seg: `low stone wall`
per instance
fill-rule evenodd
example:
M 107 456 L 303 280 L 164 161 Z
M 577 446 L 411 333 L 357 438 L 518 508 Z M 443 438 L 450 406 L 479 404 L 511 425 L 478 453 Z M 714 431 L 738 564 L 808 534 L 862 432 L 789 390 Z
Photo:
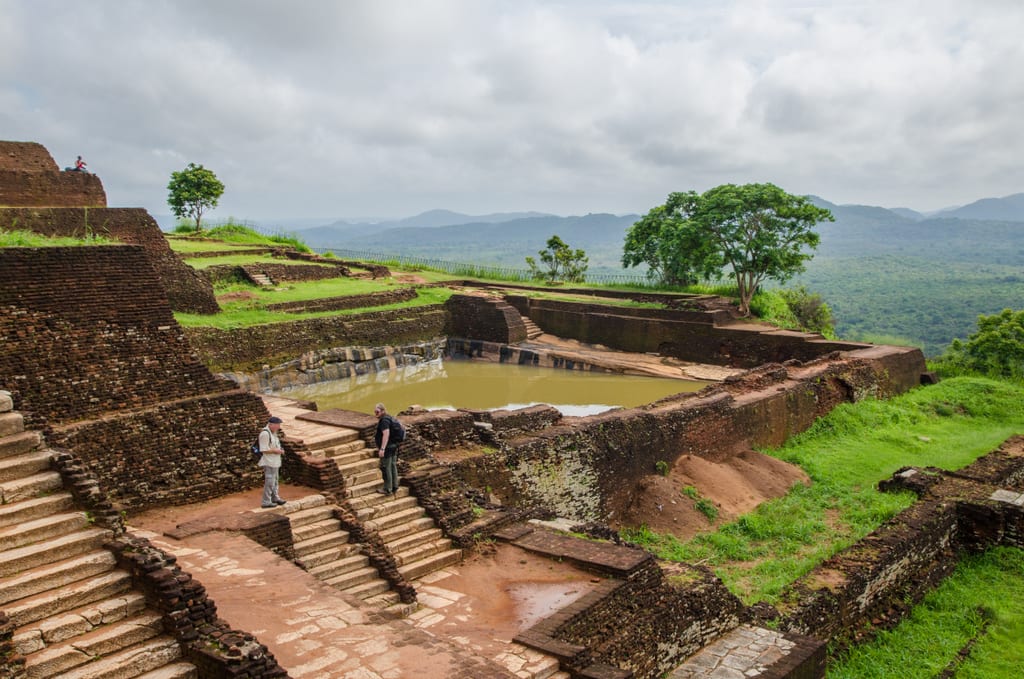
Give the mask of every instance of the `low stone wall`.
M 210 328 L 190 328 L 185 330 L 190 346 L 201 356 L 204 363 L 215 370 L 259 370 L 265 365 L 280 365 L 314 349 L 326 350 L 335 347 L 358 346 L 380 346 L 425 341 L 443 336 L 448 314 L 440 304 L 426 306 L 272 324 L 229 330 Z
M 741 367 L 752 367 L 771 362 L 784 362 L 792 359 L 808 361 L 838 350 L 846 351 L 868 347 L 864 344 L 825 340 L 819 335 L 782 330 L 750 324 L 717 325 L 725 320 L 723 312 L 687 311 L 613 307 L 605 305 L 585 304 L 509 296 L 509 301 L 546 332 L 562 337 L 636 353 L 654 352 L 692 362 Z
M 279 264 L 264 262 L 253 262 L 239 267 L 250 277 L 254 274 L 261 274 L 270 278 L 275 283 L 323 280 L 348 276 L 349 272 L 347 268 L 339 264 Z
M 522 526 L 514 526 L 499 532 L 497 536 L 517 546 L 560 560 L 568 560 L 585 569 L 607 577 L 589 593 L 517 634 L 515 641 L 558 657 L 562 668 L 576 676 L 608 679 L 649 678 L 660 677 L 715 638 L 739 625 L 743 605 L 707 568 L 672 563 L 667 574 L 645 551 L 607 543 L 589 541 Z
M 284 312 L 314 312 L 376 307 L 408 301 L 416 299 L 418 295 L 415 288 L 407 287 L 393 290 L 357 295 L 273 304 L 267 306 L 268 310 Z
M 859 542 L 824 562 L 788 587 L 783 593 L 774 615 L 779 629 L 817 637 L 839 647 L 858 640 L 877 626 L 892 627 L 927 593 L 953 571 L 963 551 L 982 551 L 998 544 L 1024 548 L 1024 493 L 1006 489 L 1008 484 L 1018 483 L 1024 460 L 1024 438 L 1017 437 L 956 473 L 937 469 L 904 468 L 879 485 L 882 490 L 910 490 L 921 496 L 918 501 Z

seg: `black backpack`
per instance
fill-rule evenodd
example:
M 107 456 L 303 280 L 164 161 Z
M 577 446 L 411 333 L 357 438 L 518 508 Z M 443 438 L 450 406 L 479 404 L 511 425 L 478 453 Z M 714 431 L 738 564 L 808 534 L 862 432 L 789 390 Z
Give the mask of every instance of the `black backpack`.
M 406 438 L 406 431 L 404 427 L 398 419 L 389 416 L 390 421 L 389 428 L 390 433 L 389 436 L 389 442 L 400 443 L 404 442 Z
M 250 446 L 250 451 L 257 462 L 262 456 L 262 452 L 260 449 L 260 444 L 259 437 L 263 430 L 261 430 L 254 442 Z

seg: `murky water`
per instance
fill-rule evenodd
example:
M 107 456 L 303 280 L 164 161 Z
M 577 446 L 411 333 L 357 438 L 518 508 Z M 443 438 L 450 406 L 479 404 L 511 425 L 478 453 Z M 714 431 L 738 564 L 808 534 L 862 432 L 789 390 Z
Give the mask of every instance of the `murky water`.
M 649 403 L 671 394 L 696 391 L 706 385 L 702 382 L 611 374 L 459 360 L 432 362 L 340 380 L 284 390 L 278 393 L 289 398 L 316 401 L 320 410 L 335 408 L 371 412 L 375 403 L 383 402 L 390 412 L 398 412 L 412 405 L 418 405 L 429 409 L 452 408 L 493 409 L 504 408 L 519 408 L 542 403 L 550 404 L 567 416 L 582 416 L 596 414 L 618 406 L 631 407 Z

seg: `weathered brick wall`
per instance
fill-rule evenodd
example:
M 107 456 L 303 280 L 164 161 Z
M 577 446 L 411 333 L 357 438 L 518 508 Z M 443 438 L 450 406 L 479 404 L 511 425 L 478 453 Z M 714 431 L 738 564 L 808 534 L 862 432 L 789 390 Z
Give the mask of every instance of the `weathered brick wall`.
M 779 629 L 814 636 L 840 647 L 871 633 L 875 626 L 893 627 L 916 603 L 954 570 L 962 553 L 983 551 L 997 545 L 1024 546 L 1024 494 L 1005 489 L 1005 483 L 1019 475 L 1024 454 L 1024 441 L 1017 437 L 963 469 L 953 472 L 932 468 L 925 469 L 905 468 L 879 484 L 881 490 L 913 490 L 921 499 L 857 543 L 819 565 L 789 586 L 782 594 L 774 612 Z
M 239 390 L 178 400 L 169 392 L 165 403 L 138 411 L 105 414 L 103 418 L 75 426 L 56 428 L 48 436 L 54 444 L 69 448 L 88 465 L 113 500 L 130 512 L 161 506 L 199 502 L 262 485 L 262 470 L 254 464 L 248 448 L 268 416 L 265 406 L 258 396 Z
M 252 391 L 274 391 L 291 387 L 314 384 L 438 360 L 444 355 L 444 342 L 440 339 L 397 346 L 371 347 L 348 346 L 305 352 L 296 359 L 280 365 L 265 368 L 252 372 L 229 371 L 221 374 L 235 383 Z
M 20 142 L 0 141 L 0 207 L 106 207 L 105 191 L 98 176 L 89 173 L 61 171 L 43 145 L 32 142 Z
M 558 638 L 593 648 L 592 660 L 606 665 L 628 669 L 637 677 L 661 677 L 714 638 L 738 625 L 743 606 L 709 570 L 697 567 L 675 568 L 680 582 L 673 583 L 663 577 L 660 570 L 655 567 L 651 576 L 631 581 L 594 605 L 587 607 L 587 601 L 578 601 L 581 610 L 565 625 L 555 633 Z
M 785 590 L 777 606 L 781 614 L 780 629 L 826 640 L 846 640 L 872 618 L 888 617 L 894 605 L 910 606 L 906 602 L 917 601 L 952 572 L 957 562 L 957 521 L 955 505 L 936 502 L 921 502 L 904 511 L 856 544 L 824 562 Z
M 18 408 L 25 411 L 31 423 L 44 419 L 52 423 L 70 422 L 124 409 L 145 407 L 170 399 L 234 388 L 229 382 L 215 378 L 195 356 L 170 311 L 158 279 L 142 249 L 135 246 L 100 246 L 83 248 L 0 248 L 0 340 L 5 348 L 0 358 L 0 388 L 13 392 Z
M 446 301 L 445 306 L 450 315 L 445 334 L 453 336 L 507 344 L 517 343 L 526 339 L 526 327 L 519 312 L 501 298 L 487 297 L 471 295 L 453 295 Z
M 792 359 L 807 361 L 837 350 L 854 350 L 868 345 L 826 340 L 817 335 L 747 325 L 717 326 L 712 323 L 722 314 L 714 312 L 615 308 L 605 305 L 583 304 L 537 299 L 515 300 L 525 314 L 546 332 L 592 344 L 600 344 L 616 349 L 639 353 L 655 352 L 689 361 L 741 367 L 751 367 L 770 362 L 782 362 Z
M 7 224 L 14 224 L 19 228 L 46 235 L 84 237 L 93 234 L 109 237 L 127 244 L 142 246 L 146 259 L 159 278 L 171 308 L 176 311 L 209 314 L 219 312 L 209 278 L 186 265 L 171 249 L 155 220 L 144 209 L 138 208 L 29 208 L 0 210 L 0 218 Z M 131 291 L 133 287 L 127 287 L 123 292 Z
M 216 370 L 256 370 L 265 365 L 279 365 L 311 350 L 350 346 L 377 346 L 431 340 L 444 334 L 447 313 L 440 304 L 418 307 L 263 325 L 232 330 L 223 330 L 211 328 L 190 328 L 185 331 L 190 344 L 208 366 Z
M 458 475 L 473 488 L 488 488 L 508 505 L 545 510 L 584 521 L 617 516 L 632 503 L 635 483 L 654 471 L 659 460 L 671 464 L 680 456 L 690 454 L 718 462 L 729 456 L 737 445 L 779 445 L 788 437 L 803 430 L 840 403 L 874 394 L 887 395 L 904 390 L 906 385 L 891 382 L 891 372 L 874 360 L 847 357 L 798 366 L 768 366 L 720 386 L 706 388 L 695 394 L 681 394 L 645 407 L 612 411 L 569 424 L 560 423 L 503 443 L 498 454 L 482 455 L 451 464 Z M 917 360 L 911 351 L 908 360 Z

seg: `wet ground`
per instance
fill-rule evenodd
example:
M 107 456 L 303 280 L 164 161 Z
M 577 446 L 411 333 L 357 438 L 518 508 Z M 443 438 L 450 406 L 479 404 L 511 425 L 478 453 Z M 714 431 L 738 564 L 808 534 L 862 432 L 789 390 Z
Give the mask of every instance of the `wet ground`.
M 511 641 L 518 632 L 589 592 L 600 578 L 570 565 L 539 556 L 509 544 L 487 543 L 480 552 L 469 554 L 462 564 L 430 574 L 415 583 L 420 607 L 405 619 L 386 619 L 311 577 L 308 573 L 241 535 L 222 532 L 201 533 L 177 541 L 163 534 L 181 524 L 193 524 L 230 512 L 267 511 L 258 509 L 260 488 L 200 504 L 156 510 L 130 518 L 129 529 L 178 557 L 179 566 L 202 582 L 217 605 L 219 615 L 234 627 L 257 635 L 293 678 L 396 679 L 400 677 L 548 677 L 558 662 Z M 282 485 L 281 496 L 294 499 L 317 491 L 292 485 Z

